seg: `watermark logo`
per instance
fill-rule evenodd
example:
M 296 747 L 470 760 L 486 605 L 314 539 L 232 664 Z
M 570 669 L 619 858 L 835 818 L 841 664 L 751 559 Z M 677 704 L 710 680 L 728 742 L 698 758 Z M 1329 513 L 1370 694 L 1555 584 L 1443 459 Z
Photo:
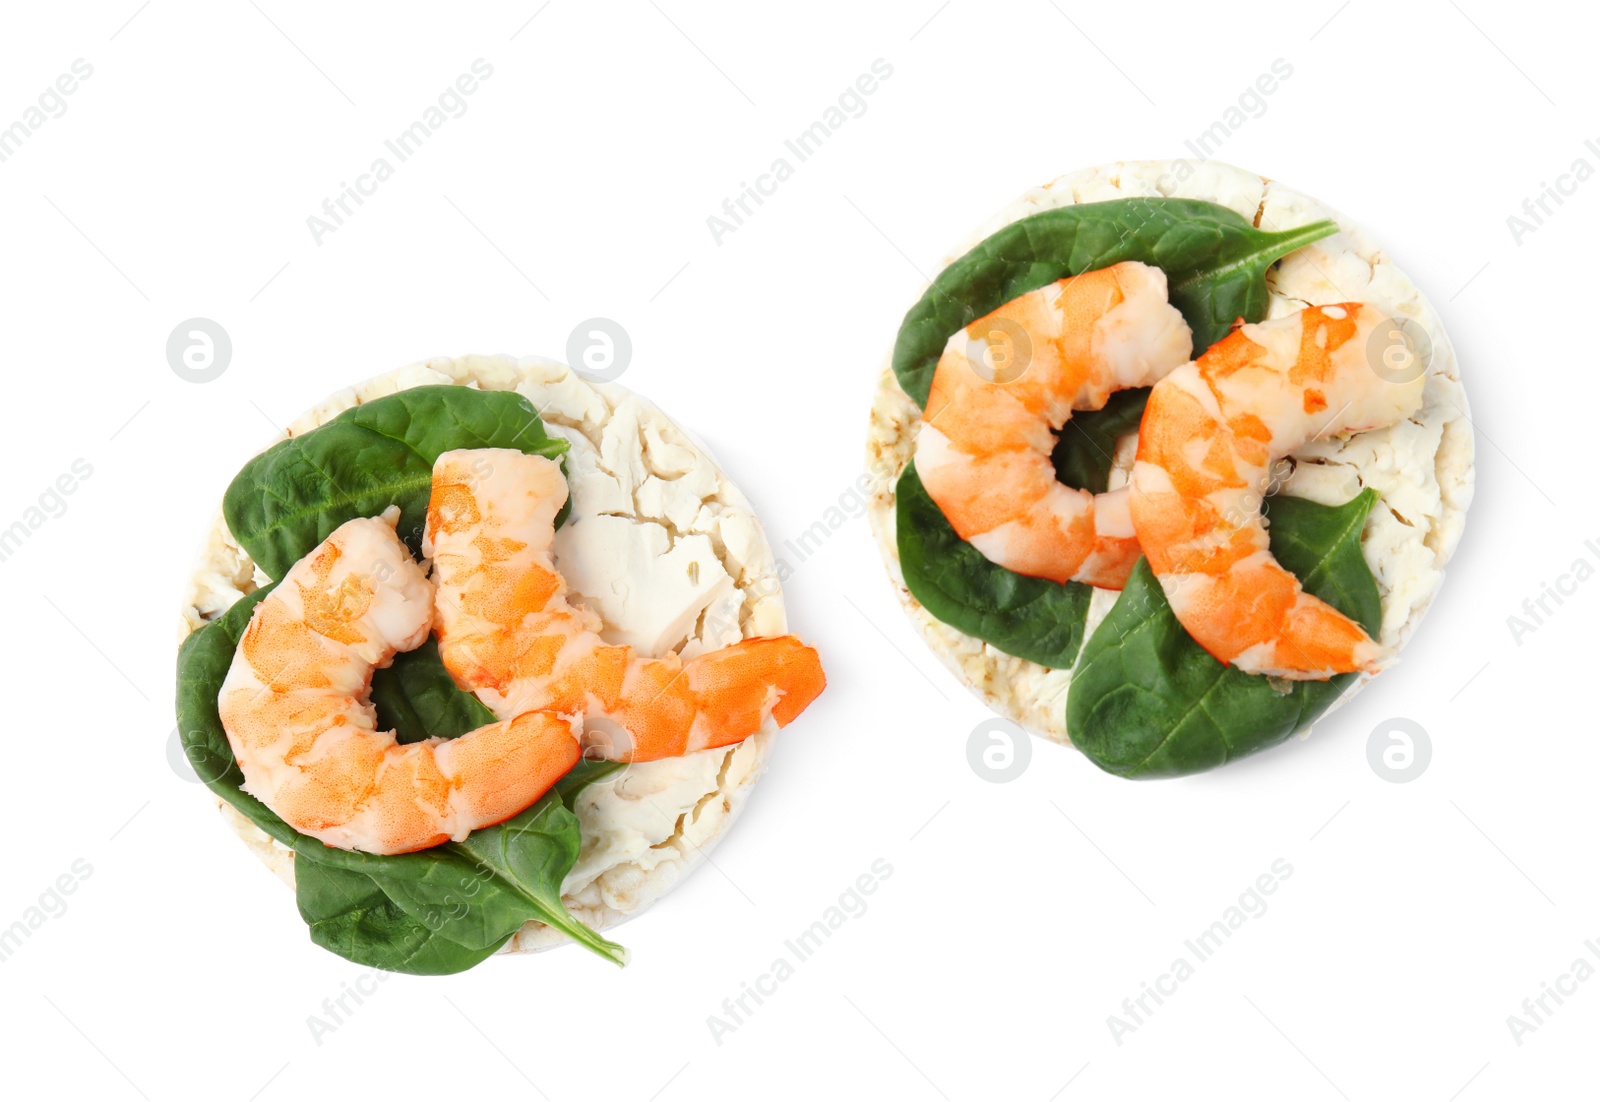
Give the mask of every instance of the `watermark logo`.
M 208 383 L 220 377 L 231 363 L 231 338 L 220 324 L 208 318 L 196 317 L 179 323 L 169 336 L 166 347 L 167 359 L 174 373 L 187 383 Z
M 177 777 L 185 782 L 209 784 L 218 779 L 227 771 L 227 761 L 211 762 L 200 746 L 185 747 L 179 727 L 175 726 L 168 737 L 166 755 L 169 766 Z
M 1366 752 L 1369 764 L 1376 775 L 1390 783 L 1405 783 L 1420 777 L 1430 764 L 1432 754 L 1430 737 L 1420 723 L 1405 717 L 1395 717 L 1384 721 L 1374 728 L 1367 742 Z
M 966 746 L 967 761 L 976 776 L 991 783 L 1006 783 L 1016 780 L 1025 772 L 1031 760 L 1032 739 L 1027 732 L 1014 722 L 997 717 L 993 717 L 978 724 L 969 735 Z
M 593 715 L 584 717 L 581 738 L 581 760 L 595 765 L 609 763 L 612 767 L 599 782 L 603 786 L 613 786 L 623 780 L 632 769 L 633 763 L 632 756 L 636 749 L 634 736 L 626 728 L 605 716 Z
M 981 379 L 991 384 L 1004 385 L 1017 381 L 1025 374 L 1031 363 L 1032 353 L 1031 336 L 1021 324 L 1010 318 L 990 317 L 976 324 L 983 329 L 978 336 L 964 330 L 966 345 L 965 357 L 972 372 Z
M 1391 384 L 1408 384 L 1422 377 L 1431 365 L 1433 353 L 1432 341 L 1427 332 L 1419 323 L 1408 318 L 1392 317 L 1378 324 L 1369 335 L 1366 350 L 1368 365 L 1377 376 Z
M 576 325 L 568 338 L 566 349 L 568 364 L 592 382 L 613 382 L 625 372 L 631 362 L 632 352 L 631 339 L 623 326 L 613 319 L 595 316 Z

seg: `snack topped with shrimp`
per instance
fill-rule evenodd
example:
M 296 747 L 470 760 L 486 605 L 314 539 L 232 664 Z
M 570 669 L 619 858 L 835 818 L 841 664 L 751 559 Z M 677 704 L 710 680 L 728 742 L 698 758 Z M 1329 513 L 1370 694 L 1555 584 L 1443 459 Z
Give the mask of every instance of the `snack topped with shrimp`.
M 817 652 L 786 632 L 773 558 L 746 501 L 701 451 L 661 414 L 615 384 L 593 384 L 550 361 L 471 358 L 406 368 L 318 409 L 234 479 L 186 603 L 178 698 L 180 733 L 191 761 L 245 841 L 294 886 L 313 941 L 359 963 L 428 975 L 462 970 L 499 951 L 528 951 L 571 939 L 621 964 L 626 952 L 597 931 L 650 904 L 700 859 L 732 821 L 760 770 L 775 732 L 797 718 L 826 685 Z
M 1371 677 L 1391 667 L 1437 590 L 1472 496 L 1472 430 L 1452 348 L 1429 304 L 1359 228 L 1296 191 L 1213 161 L 1123 163 L 1071 174 L 1030 193 L 995 220 L 1000 227 L 949 261 L 906 316 L 874 402 L 867 467 L 880 488 L 868 512 L 906 611 L 942 661 L 993 709 L 1036 734 L 1077 747 L 1101 768 L 1128 777 L 1172 776 L 1209 769 L 1302 732 Z

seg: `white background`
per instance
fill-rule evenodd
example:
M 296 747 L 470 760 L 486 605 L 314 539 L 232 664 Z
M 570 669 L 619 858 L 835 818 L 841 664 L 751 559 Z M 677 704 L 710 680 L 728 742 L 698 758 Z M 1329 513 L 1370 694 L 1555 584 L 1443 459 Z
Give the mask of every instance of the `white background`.
M 79 858 L 93 871 L 0 970 L 0 1073 L 9 1094 L 106 1098 L 483 1097 L 615 1098 L 768 1097 L 1478 1099 L 1573 1096 L 1591 1080 L 1600 982 L 1586 982 L 1518 1045 L 1506 1021 L 1600 938 L 1592 687 L 1600 582 L 1588 581 L 1519 643 L 1506 620 L 1581 558 L 1600 564 L 1594 485 L 1594 262 L 1600 182 L 1588 181 L 1519 245 L 1505 220 L 1581 156 L 1597 168 L 1592 26 L 1571 5 L 1350 4 L 816 3 L 795 6 L 525 0 L 445 15 L 434 5 L 118 4 L 9 6 L 0 33 L 0 127 L 83 57 L 94 73 L 0 169 L 7 459 L 0 528 L 17 519 L 78 458 L 94 472 L 1 568 L 9 696 L 0 928 L 19 918 Z M 710 865 L 619 934 L 634 962 L 620 971 L 576 950 L 494 961 L 452 979 L 391 978 L 319 1045 L 306 1021 L 362 971 L 308 943 L 291 895 L 228 834 L 205 791 L 168 765 L 176 605 L 196 544 L 234 470 L 281 425 L 337 387 L 425 356 L 480 351 L 562 355 L 574 325 L 599 314 L 632 334 L 631 385 L 705 439 L 782 544 L 823 516 L 861 471 L 867 406 L 884 350 L 940 255 L 1019 191 L 1073 168 L 1124 158 L 1178 156 L 1280 57 L 1294 73 L 1217 154 L 1323 198 L 1365 224 L 1436 303 L 1457 346 L 1479 431 L 1478 500 L 1442 596 L 1399 666 L 1306 740 L 1199 778 L 1136 785 L 1101 774 L 1073 751 L 1039 742 L 1021 779 L 992 785 L 967 765 L 967 736 L 987 712 L 942 671 L 897 608 L 863 519 L 844 524 L 787 585 L 793 627 L 823 651 L 831 688 L 783 737 L 769 775 Z M 893 77 L 735 233 L 716 244 L 705 221 L 880 57 Z M 481 56 L 494 76 L 335 233 L 313 242 L 311 216 Z M 1294 870 L 1255 918 L 1119 1046 L 1106 1023 L 1280 857 Z M 719 1045 L 706 1023 L 879 857 L 894 871 L 855 917 Z M 226 327 L 234 358 L 218 381 L 196 386 L 167 366 L 167 334 L 195 315 Z M 1368 735 L 1394 716 L 1424 725 L 1434 757 L 1419 780 L 1394 785 L 1368 767 Z

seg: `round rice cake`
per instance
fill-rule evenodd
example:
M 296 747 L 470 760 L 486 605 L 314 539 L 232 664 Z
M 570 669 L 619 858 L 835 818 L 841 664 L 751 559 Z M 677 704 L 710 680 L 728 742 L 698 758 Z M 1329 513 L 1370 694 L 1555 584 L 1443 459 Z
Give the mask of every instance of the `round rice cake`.
M 1383 601 L 1379 643 L 1396 649 L 1410 637 L 1439 589 L 1445 566 L 1458 544 L 1473 491 L 1473 430 L 1453 348 L 1436 313 L 1421 292 L 1357 224 L 1324 204 L 1268 178 L 1217 162 L 1175 160 L 1113 163 L 1068 174 L 1025 194 L 995 215 L 941 264 L 941 270 L 1005 225 L 1053 208 L 1131 197 L 1170 197 L 1206 200 L 1229 208 L 1265 230 L 1282 231 L 1323 219 L 1335 220 L 1341 232 L 1293 252 L 1267 271 L 1270 319 L 1313 305 L 1364 300 L 1420 325 L 1433 344 L 1422 408 L 1407 421 L 1351 437 L 1313 442 L 1293 453 L 1296 468 L 1279 492 L 1331 505 L 1346 503 L 1366 486 L 1380 494 L 1361 534 L 1363 552 Z M 1064 711 L 1072 670 L 1052 669 L 1007 654 L 936 619 L 915 600 L 903 581 L 896 541 L 895 485 L 914 452 L 922 410 L 901 388 L 887 359 L 872 402 L 866 466 L 874 489 L 868 515 L 887 568 L 909 617 L 942 663 L 995 712 L 1044 737 L 1070 746 Z M 1119 441 L 1109 488 L 1125 486 L 1138 437 L 1134 433 Z M 1083 638 L 1088 638 L 1116 601 L 1116 591 L 1094 591 Z M 1369 678 L 1363 675 L 1333 706 L 1346 702 Z
M 334 394 L 295 421 L 281 439 L 307 432 L 354 406 L 419 385 L 459 385 L 489 390 L 514 390 L 534 403 L 551 435 L 566 439 L 571 518 L 556 534 L 553 559 L 570 586 L 570 598 L 601 616 L 607 641 L 631 644 L 649 656 L 675 649 L 687 657 L 750 637 L 784 635 L 787 626 L 774 556 L 750 504 L 695 439 L 646 401 L 619 385 L 587 381 L 562 363 L 539 358 L 469 356 L 433 359 L 395 370 Z M 582 840 L 580 856 L 562 885 L 563 902 L 576 919 L 597 930 L 612 927 L 647 908 L 695 868 L 735 821 L 769 757 L 776 726 L 770 719 L 764 730 L 740 744 L 629 767 L 585 789 L 577 804 Z M 240 598 L 269 581 L 232 537 L 219 510 L 184 595 L 179 640 L 214 619 Z M 294 855 L 218 797 L 222 816 L 256 856 L 290 886 L 294 884 Z M 501 952 L 531 952 L 566 943 L 566 935 L 531 921 L 514 935 Z M 666 589 L 671 599 L 630 599 L 629 588 L 657 595 Z

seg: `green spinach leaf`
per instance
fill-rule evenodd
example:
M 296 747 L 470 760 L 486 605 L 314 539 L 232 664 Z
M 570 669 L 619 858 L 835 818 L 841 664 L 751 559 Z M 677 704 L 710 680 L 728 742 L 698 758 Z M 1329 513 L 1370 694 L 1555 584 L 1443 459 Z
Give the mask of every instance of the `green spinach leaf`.
M 178 659 L 176 709 L 181 741 L 187 757 L 202 782 L 277 841 L 290 846 L 300 836 L 259 801 L 240 790 L 243 779 L 221 723 L 218 708 L 219 690 L 232 662 L 237 645 L 256 605 L 275 588 L 275 583 L 242 597 L 217 619 L 190 634 L 180 645 Z
M 372 878 L 360 873 L 298 858 L 295 867 L 298 906 L 314 943 L 361 965 L 416 975 L 452 974 L 472 967 L 495 952 L 497 945 L 473 950 L 459 944 L 403 911 Z
M 351 945 L 342 939 L 352 927 L 366 930 L 370 937 L 353 948 L 363 954 L 361 962 L 393 970 L 417 971 L 424 956 L 438 957 L 454 972 L 470 966 L 498 949 L 528 920 L 550 925 L 609 961 L 625 963 L 626 951 L 571 917 L 560 900 L 561 883 L 578 858 L 581 843 L 578 819 L 554 789 L 528 809 L 502 824 L 473 832 L 463 843 L 450 842 L 415 853 L 380 857 L 333 848 L 304 837 L 296 848 L 297 885 L 302 864 L 325 866 L 299 894 L 299 906 L 316 942 L 341 953 Z
M 219 618 L 190 635 L 179 649 L 176 707 L 184 750 L 207 786 L 272 837 L 295 851 L 298 904 L 315 942 L 358 963 L 417 975 L 464 971 L 500 947 L 526 920 L 546 923 L 613 962 L 622 963 L 625 951 L 572 918 L 560 901 L 560 883 L 576 861 L 581 842 L 577 817 L 567 804 L 582 788 L 617 768 L 611 763 L 581 763 L 546 796 L 510 821 L 472 833 L 466 842 L 446 844 L 413 854 L 384 856 L 336 850 L 293 830 L 260 801 L 241 791 L 242 778 L 221 724 L 217 704 L 220 688 L 254 607 L 273 587 L 268 586 L 239 600 Z M 395 713 L 408 709 L 408 723 L 428 715 L 454 728 L 476 723 L 470 705 L 443 694 L 443 668 L 425 671 L 426 657 L 413 660 L 428 691 L 397 690 L 388 705 Z
M 395 729 L 399 743 L 406 744 L 434 737 L 453 738 L 496 721 L 494 713 L 473 694 L 460 689 L 442 663 L 436 641 L 431 637 L 413 651 L 397 654 L 389 667 L 375 671 L 372 679 L 370 697 L 376 709 L 379 729 Z
M 896 487 L 897 544 L 902 572 L 911 594 L 936 618 L 1005 652 L 1052 668 L 1070 668 L 1080 649 L 1091 591 L 1089 586 L 1024 576 L 994 564 L 958 536 L 920 482 L 914 463 L 908 463 Z
M 1142 557 L 1114 607 L 1086 644 L 1068 694 L 1065 719 L 1073 743 L 1100 768 L 1117 775 L 1134 778 L 1178 776 L 1202 771 L 1279 743 L 1314 720 L 1335 701 L 1357 675 L 1342 675 L 1325 682 L 1294 682 L 1287 692 L 1264 676 L 1247 674 L 1217 661 L 1196 643 L 1174 617 L 1158 582 Z M 1300 579 L 1305 588 L 1375 633 L 1381 618 L 1380 596 L 1360 548 L 1360 532 L 1378 494 L 1369 488 L 1344 505 L 1332 508 L 1297 498 L 1277 497 L 1268 500 L 1271 549 L 1281 564 Z
M 1075 413 L 1061 431 L 1051 457 L 1059 480 L 1065 485 L 1098 493 L 1106 492 L 1114 453 L 1118 439 L 1138 430 L 1149 393 L 1149 387 L 1115 392 L 1102 410 Z
M 1014 298 L 1065 277 L 1128 260 L 1158 265 L 1168 276 L 1169 297 L 1193 330 L 1195 351 L 1199 353 L 1224 336 L 1236 318 L 1259 322 L 1269 303 L 1264 274 L 1273 262 L 1301 247 L 1338 231 L 1330 220 L 1276 233 L 1260 230 L 1229 208 L 1198 200 L 1167 198 L 1129 198 L 1065 207 L 1038 213 L 1000 229 L 941 272 L 902 321 L 892 366 L 903 389 L 920 405 L 925 403 L 935 367 L 950 335 Z
M 536 410 L 527 399 L 512 391 L 482 391 L 460 386 L 443 385 L 412 388 L 352 408 L 310 432 L 280 442 L 249 461 L 224 493 L 224 514 L 231 533 L 268 577 L 278 579 L 342 523 L 355 518 L 375 516 L 393 504 L 401 508 L 399 532 L 414 552 L 419 549 L 430 491 L 433 462 L 444 452 L 462 448 L 512 448 L 557 459 L 568 449 L 566 441 L 548 436 Z

